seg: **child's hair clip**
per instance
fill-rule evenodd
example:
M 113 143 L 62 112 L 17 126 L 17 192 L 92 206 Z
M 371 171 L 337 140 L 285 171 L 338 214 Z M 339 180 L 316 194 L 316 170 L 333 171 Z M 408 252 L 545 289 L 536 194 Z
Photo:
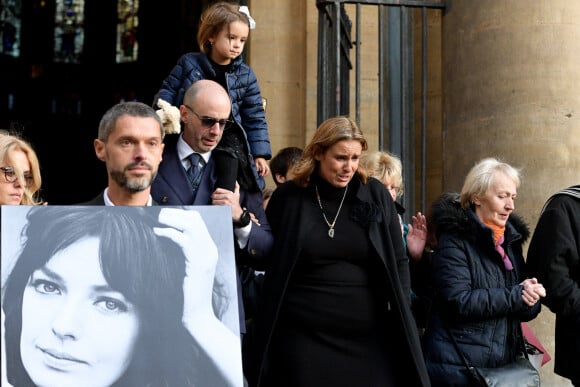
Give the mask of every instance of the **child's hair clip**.
M 239 9 L 240 12 L 245 14 L 248 18 L 250 23 L 250 29 L 254 29 L 256 28 L 256 24 L 255 20 L 251 17 L 249 9 L 247 6 L 240 6 Z

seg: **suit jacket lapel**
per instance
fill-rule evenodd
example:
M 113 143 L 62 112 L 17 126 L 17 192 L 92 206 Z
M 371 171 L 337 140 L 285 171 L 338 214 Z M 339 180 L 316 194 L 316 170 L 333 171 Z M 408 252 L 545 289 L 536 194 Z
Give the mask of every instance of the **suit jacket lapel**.
M 193 193 L 186 172 L 179 159 L 176 148 L 175 148 L 165 154 L 163 162 L 159 165 L 159 173 L 157 177 L 166 181 L 167 185 L 179 199 L 179 202 L 188 205 L 193 203 Z

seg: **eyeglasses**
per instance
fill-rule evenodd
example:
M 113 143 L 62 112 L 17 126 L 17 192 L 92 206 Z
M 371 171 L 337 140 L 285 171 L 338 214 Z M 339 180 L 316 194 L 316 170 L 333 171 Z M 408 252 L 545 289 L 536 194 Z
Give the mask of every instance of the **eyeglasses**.
M 0 168 L 4 173 L 5 180 L 9 183 L 14 183 L 18 178 L 17 174 L 16 173 L 12 167 L 0 167 Z M 25 185 L 27 188 L 31 187 L 34 182 L 34 177 L 30 174 L 24 174 L 23 177 L 25 181 Z
M 187 105 L 183 105 L 194 114 L 195 114 L 205 128 L 209 128 L 213 127 L 217 122 L 219 125 L 220 130 L 223 130 L 229 127 L 233 122 L 233 121 L 226 119 L 218 119 L 214 117 L 205 116 L 201 116 L 195 112 L 192 108 Z

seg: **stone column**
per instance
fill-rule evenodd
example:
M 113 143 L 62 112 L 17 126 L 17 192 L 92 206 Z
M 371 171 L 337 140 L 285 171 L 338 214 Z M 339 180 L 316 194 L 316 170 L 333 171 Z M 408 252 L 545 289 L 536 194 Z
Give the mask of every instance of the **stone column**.
M 467 171 L 481 158 L 492 156 L 522 168 L 523 182 L 517 193 L 516 212 L 525 218 L 533 230 L 544 202 L 553 192 L 570 185 L 580 183 L 580 64 L 580 2 L 565 0 L 488 0 L 482 1 L 448 0 L 443 22 L 443 91 L 444 99 L 443 154 L 443 186 L 445 190 L 460 190 Z M 529 324 L 554 357 L 554 315 L 544 306 L 542 314 Z M 552 386 L 570 386 L 570 382 L 553 374 L 553 360 L 542 368 L 542 384 Z

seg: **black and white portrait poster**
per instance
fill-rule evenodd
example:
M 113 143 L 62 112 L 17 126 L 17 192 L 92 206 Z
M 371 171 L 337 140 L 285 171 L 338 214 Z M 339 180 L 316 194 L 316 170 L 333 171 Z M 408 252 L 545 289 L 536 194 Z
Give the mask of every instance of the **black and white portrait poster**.
M 2 386 L 140 386 L 243 386 L 237 288 L 231 210 L 228 206 L 145 207 L 66 206 L 1 206 L 2 335 Z

